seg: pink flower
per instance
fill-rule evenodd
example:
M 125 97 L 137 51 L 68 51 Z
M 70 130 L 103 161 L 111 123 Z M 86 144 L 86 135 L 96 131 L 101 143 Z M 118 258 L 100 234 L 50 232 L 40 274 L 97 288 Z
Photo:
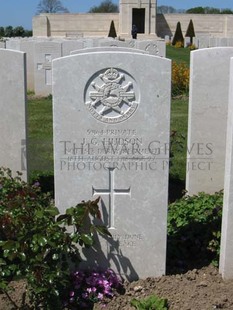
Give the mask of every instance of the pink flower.
M 97 300 L 102 300 L 104 296 L 102 293 L 98 293 L 97 298 L 99 299 Z

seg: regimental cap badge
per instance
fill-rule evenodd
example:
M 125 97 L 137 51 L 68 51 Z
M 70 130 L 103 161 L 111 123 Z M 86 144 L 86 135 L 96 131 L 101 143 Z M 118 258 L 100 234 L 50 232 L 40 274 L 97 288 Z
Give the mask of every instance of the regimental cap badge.
M 104 70 L 91 78 L 87 84 L 85 96 L 85 102 L 87 106 L 93 117 L 103 122 L 108 123 L 116 123 L 121 122 L 129 118 L 136 111 L 138 104 L 138 94 L 136 90 L 137 89 L 135 80 L 128 74 L 122 70 L 114 68 L 110 68 Z M 104 83 L 101 86 L 100 83 Z

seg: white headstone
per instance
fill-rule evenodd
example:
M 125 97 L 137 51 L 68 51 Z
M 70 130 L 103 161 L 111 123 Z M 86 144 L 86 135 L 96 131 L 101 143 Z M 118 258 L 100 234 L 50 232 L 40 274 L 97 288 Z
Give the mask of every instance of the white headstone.
M 135 43 L 134 40 L 122 41 L 116 39 L 108 38 L 109 39 L 104 39 L 100 40 L 98 46 L 102 47 L 106 46 L 107 47 L 120 47 L 133 48 L 135 47 Z
M 4 41 L 0 41 L 0 48 L 5 48 L 6 46 L 6 42 Z
M 224 196 L 223 207 L 222 224 L 221 239 L 220 262 L 219 267 L 223 278 L 227 280 L 229 279 L 233 279 L 233 223 L 233 58 L 231 58 L 230 73 L 230 89 L 229 96 L 228 117 L 227 128 L 226 151 L 226 157 L 224 187 Z
M 136 48 L 141 49 L 148 52 L 149 54 L 164 57 L 166 57 L 166 46 L 165 41 L 154 40 L 149 40 L 145 41 L 137 41 L 136 46 Z
M 189 37 L 185 37 L 184 40 L 184 47 L 188 47 L 191 43 L 191 38 Z
M 229 85 L 229 76 L 230 58 L 233 57 L 233 48 L 226 47 L 220 48 L 213 48 L 198 50 L 191 52 L 190 88 L 189 105 L 188 138 L 187 166 L 186 181 L 186 187 L 188 194 L 193 195 L 199 192 L 213 193 L 222 189 L 224 184 L 225 149 L 226 147 L 226 129 Z
M 22 52 L 3 49 L 0 49 L 0 91 L 1 95 L 0 106 L 0 133 L 1 131 L 0 140 L 0 166 L 10 168 L 14 174 L 18 171 L 23 173 L 22 177 L 26 182 L 27 178 L 26 134 L 26 54 Z
M 166 246 L 166 223 L 168 187 L 168 153 L 170 110 L 171 60 L 142 53 L 119 52 L 118 48 L 112 51 L 89 53 L 81 53 L 53 61 L 54 138 L 55 164 L 55 196 L 56 204 L 61 212 L 83 200 L 87 200 L 101 196 L 101 209 L 104 223 L 108 226 L 113 238 L 108 241 L 100 236 L 99 240 L 101 249 L 89 257 L 88 264 L 110 267 L 127 279 L 131 280 L 165 274 Z
M 228 38 L 228 46 L 231 47 L 233 46 L 233 38 Z
M 170 43 L 170 36 L 169 35 L 165 35 L 164 40 L 165 38 L 165 43 L 168 44 L 166 43 Z
M 20 51 L 20 39 L 18 38 L 8 38 L 5 43 L 6 45 L 6 49 L 8 49 Z
M 125 47 L 116 47 L 118 48 L 111 46 L 102 46 L 104 47 L 100 47 L 86 48 L 74 51 L 71 51 L 71 55 L 83 53 L 85 53 L 98 52 L 96 53 L 103 52 L 114 51 L 114 49 L 120 52 L 137 53 L 150 54 L 147 52 L 142 50 Z
M 70 55 L 71 51 L 82 49 L 83 49 L 84 45 L 83 40 L 64 40 L 62 43 L 62 56 L 66 56 Z
M 27 66 L 27 89 L 33 91 L 34 91 L 34 49 L 35 41 L 33 40 L 21 40 L 20 45 L 20 50 L 26 53 L 26 57 L 27 63 L 26 68 Z
M 226 38 L 221 38 L 220 41 L 220 45 L 221 47 L 225 47 L 228 46 L 228 39 Z
M 194 37 L 193 39 L 193 43 L 197 49 L 198 47 L 199 49 L 199 39 L 196 37 Z
M 209 46 L 209 37 L 205 37 L 205 36 L 203 37 L 199 37 L 198 42 L 198 48 L 201 49 L 208 48 Z
M 218 41 L 216 37 L 211 37 L 209 40 L 209 47 L 217 47 L 218 43 Z
M 53 59 L 61 57 L 62 55 L 61 43 L 60 42 L 44 41 L 45 42 L 40 42 L 35 44 L 35 48 L 34 71 L 35 94 L 37 95 L 46 96 L 50 94 L 52 94 L 52 61 Z

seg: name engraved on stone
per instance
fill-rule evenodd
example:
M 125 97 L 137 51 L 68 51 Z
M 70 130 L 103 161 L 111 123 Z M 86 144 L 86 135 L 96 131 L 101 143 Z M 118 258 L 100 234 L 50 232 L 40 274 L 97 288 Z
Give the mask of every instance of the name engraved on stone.
M 126 120 L 131 117 L 136 110 L 138 106 L 138 101 L 139 97 L 135 80 L 127 73 L 119 69 L 113 68 L 108 68 L 110 69 L 105 69 L 92 76 L 88 82 L 85 91 L 84 99 L 88 109 L 92 116 L 96 119 L 100 121 L 105 123 L 112 124 L 118 123 Z M 104 83 L 101 86 L 100 83 Z
M 92 194 L 93 196 L 97 194 L 100 195 L 107 195 L 109 199 L 109 213 L 108 211 L 109 217 L 108 224 L 108 228 L 113 229 L 115 229 L 114 215 L 115 203 L 115 195 L 131 195 L 131 189 L 130 187 L 126 189 L 119 189 L 115 188 L 114 175 L 115 168 L 108 168 L 109 174 L 109 178 L 108 183 L 109 185 L 107 189 L 102 189 L 94 188 L 92 185 Z

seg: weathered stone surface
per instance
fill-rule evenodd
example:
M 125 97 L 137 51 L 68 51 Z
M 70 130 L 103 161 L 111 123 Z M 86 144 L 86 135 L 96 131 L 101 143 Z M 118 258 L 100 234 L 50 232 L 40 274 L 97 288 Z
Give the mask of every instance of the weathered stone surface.
M 26 57 L 25 53 L 17 51 L 12 51 L 4 49 L 0 49 L 0 91 L 1 95 L 0 106 L 0 133 L 1 131 L 0 140 L 0 165 L 11 169 L 15 175 L 17 170 L 23 173 L 22 178 L 27 181 L 27 167 L 26 144 L 26 70 Z
M 53 61 L 54 139 L 55 163 L 55 193 L 56 204 L 61 211 L 81 201 L 101 196 L 101 208 L 104 223 L 108 226 L 113 238 L 108 240 L 99 237 L 97 245 L 98 251 L 88 252 L 88 264 L 110 267 L 129 280 L 151 276 L 158 276 L 165 273 L 166 250 L 166 237 L 168 182 L 170 103 L 171 68 L 170 60 L 141 53 L 133 53 L 121 52 L 117 49 L 98 53 L 81 53 Z
M 221 240 L 220 263 L 220 272 L 224 279 L 233 279 L 233 262 L 232 258 L 233 254 L 233 58 L 231 58 L 230 67 L 230 89 L 229 96 L 228 117 L 227 128 L 226 151 L 226 157 L 224 187 L 224 199 L 223 208 L 222 227 Z
M 189 196 L 202 192 L 213 193 L 222 189 L 224 185 L 224 174 L 226 147 L 226 130 L 228 103 L 229 85 L 229 76 L 230 58 L 233 57 L 233 48 L 226 47 L 220 48 L 212 48 L 199 50 L 191 52 L 190 90 L 189 105 L 188 139 L 186 185 Z

